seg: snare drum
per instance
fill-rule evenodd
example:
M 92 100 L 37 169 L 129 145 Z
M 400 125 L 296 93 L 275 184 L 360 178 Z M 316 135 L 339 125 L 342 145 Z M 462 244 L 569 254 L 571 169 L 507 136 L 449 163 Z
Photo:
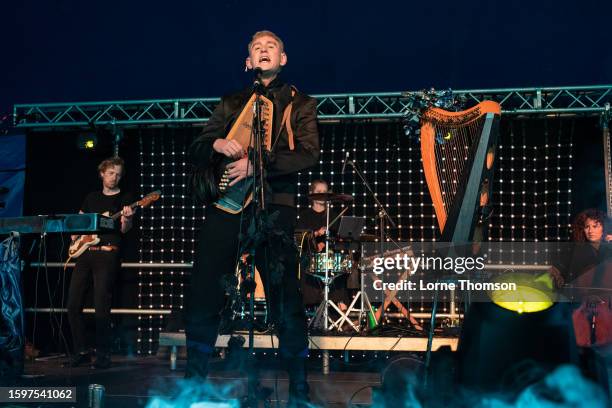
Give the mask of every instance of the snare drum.
M 316 253 L 311 255 L 310 260 L 309 273 L 315 275 L 325 275 L 326 269 L 331 274 L 349 273 L 352 266 L 352 260 L 350 254 L 348 254 L 337 252 L 335 253 L 330 251 L 327 258 L 324 253 Z

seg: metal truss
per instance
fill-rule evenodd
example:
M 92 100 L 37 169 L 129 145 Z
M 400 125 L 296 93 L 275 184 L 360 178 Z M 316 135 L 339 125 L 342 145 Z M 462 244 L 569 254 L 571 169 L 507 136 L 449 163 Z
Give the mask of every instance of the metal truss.
M 202 124 L 210 118 L 219 98 L 201 98 L 199 99 L 178 99 L 69 103 L 27 104 L 14 105 L 14 118 L 16 128 L 40 129 L 57 128 L 86 128 L 109 125 L 124 127 L 146 125 L 177 125 Z M 596 86 L 535 88 L 464 90 L 453 90 L 455 96 L 464 98 L 470 103 L 475 103 L 485 100 L 492 100 L 501 104 L 503 113 L 507 115 L 566 114 L 596 115 L 610 109 L 612 101 L 612 85 Z M 358 119 L 396 120 L 402 117 L 407 103 L 406 92 L 392 92 L 388 93 L 367 93 L 314 95 L 318 101 L 319 121 L 328 121 Z

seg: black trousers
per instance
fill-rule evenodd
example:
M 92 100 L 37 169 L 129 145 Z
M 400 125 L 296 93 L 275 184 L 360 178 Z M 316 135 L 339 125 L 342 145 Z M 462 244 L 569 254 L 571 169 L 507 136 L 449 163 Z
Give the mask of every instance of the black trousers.
M 85 327 L 82 310 L 84 305 L 87 291 L 93 281 L 93 287 L 96 330 L 96 353 L 110 353 L 112 341 L 111 318 L 111 305 L 113 285 L 116 275 L 120 268 L 120 260 L 119 251 L 91 251 L 87 250 L 78 258 L 71 278 L 67 305 L 69 321 L 72 335 L 74 351 L 78 353 L 86 350 L 85 339 Z
M 235 273 L 238 252 L 241 215 L 226 213 L 210 205 L 200 230 L 195 262 L 186 299 L 185 317 L 188 354 L 188 368 L 200 354 L 213 352 L 220 321 L 220 314 L 226 302 L 226 296 L 222 281 L 224 275 Z M 280 356 L 288 358 L 306 355 L 308 345 L 306 319 L 299 282 L 297 278 L 297 260 L 294 248 L 284 248 L 282 255 L 274 252 L 270 247 L 269 243 L 265 243 L 256 249 L 256 262 L 266 293 L 268 312 L 278 331 Z M 296 219 L 296 209 L 286 206 L 269 206 L 268 210 L 270 214 L 279 212 L 273 228 L 283 231 L 292 240 Z M 278 283 L 273 282 L 271 273 L 266 266 L 266 260 L 278 259 L 279 255 L 283 257 L 283 272 Z M 246 232 L 251 220 L 251 211 L 247 207 L 242 218 L 242 233 Z

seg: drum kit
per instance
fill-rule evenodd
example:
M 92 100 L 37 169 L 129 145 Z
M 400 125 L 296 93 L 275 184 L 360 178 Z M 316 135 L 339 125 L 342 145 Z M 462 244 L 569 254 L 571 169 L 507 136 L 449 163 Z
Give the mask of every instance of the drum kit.
M 325 202 L 325 224 L 324 247 L 321 251 L 320 242 L 316 242 L 313 231 L 296 229 L 294 238 L 299 251 L 298 274 L 306 274 L 322 283 L 323 297 L 309 323 L 309 327 L 327 332 L 333 330 L 342 331 L 345 325 L 359 333 L 367 325 L 376 325 L 372 320 L 382 320 L 382 315 L 373 308 L 364 287 L 365 283 L 361 272 L 365 243 L 382 242 L 383 236 L 361 233 L 366 219 L 361 217 L 346 217 L 342 215 L 348 211 L 353 200 L 353 195 L 326 192 L 324 193 L 312 193 L 307 196 L 311 201 Z M 353 284 L 347 284 L 348 288 L 358 289 L 348 306 L 342 308 L 330 298 L 331 289 L 337 279 L 344 276 Z M 253 298 L 260 303 L 265 302 L 265 294 L 258 271 L 255 270 L 256 287 Z M 346 207 L 333 219 L 331 219 L 331 204 L 342 204 Z M 340 220 L 340 224 L 336 235 L 331 237 L 330 228 Z M 380 228 L 384 230 L 383 218 L 387 214 L 383 209 L 377 217 L 381 223 Z M 238 289 L 241 283 L 241 272 L 237 265 Z
M 325 202 L 325 215 L 326 220 L 324 242 L 324 249 L 320 252 L 313 250 L 309 251 L 308 248 L 316 248 L 316 245 L 312 245 L 313 237 L 311 230 L 295 230 L 295 242 L 300 250 L 300 259 L 306 257 L 308 266 L 299 272 L 306 273 L 322 282 L 323 286 L 323 299 L 310 322 L 310 326 L 326 331 L 334 329 L 341 330 L 345 323 L 349 324 L 354 330 L 359 331 L 364 316 L 371 307 L 363 291 L 359 291 L 347 309 L 343 310 L 333 301 L 329 297 L 331 286 L 337 278 L 351 273 L 356 269 L 353 248 L 361 248 L 361 243 L 377 240 L 377 236 L 366 234 L 360 234 L 363 224 L 357 227 L 356 235 L 347 237 L 340 234 L 334 238 L 330 234 L 330 228 L 339 220 L 349 207 L 345 208 L 334 220 L 330 219 L 331 207 L 332 203 L 345 204 L 351 203 L 354 198 L 350 195 L 328 192 L 324 193 L 310 193 L 308 199 L 315 201 Z M 349 314 L 359 312 L 359 319 L 355 321 L 350 319 Z M 359 298 L 361 301 L 359 307 L 355 307 Z M 330 314 L 330 310 L 336 311 Z

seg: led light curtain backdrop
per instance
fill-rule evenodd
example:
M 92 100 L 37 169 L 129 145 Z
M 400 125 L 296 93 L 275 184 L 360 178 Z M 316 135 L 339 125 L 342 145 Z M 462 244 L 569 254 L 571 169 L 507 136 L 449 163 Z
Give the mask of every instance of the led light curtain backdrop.
M 500 132 L 493 199 L 494 207 L 489 219 L 491 241 L 560 241 L 569 239 L 569 225 L 573 207 L 572 177 L 575 172 L 574 153 L 575 140 L 598 129 L 587 120 L 563 118 L 539 119 L 524 119 L 512 117 L 502 120 Z M 377 210 L 365 187 L 348 166 L 341 172 L 346 151 L 362 171 L 383 204 L 397 223 L 398 229 L 389 228 L 390 237 L 403 241 L 431 241 L 439 238 L 434 212 L 423 176 L 419 142 L 404 135 L 402 124 L 395 122 L 380 123 L 357 121 L 340 123 L 324 123 L 320 125 L 322 153 L 318 167 L 300 174 L 299 206 L 304 209 L 308 204 L 306 197 L 309 181 L 320 178 L 328 181 L 334 191 L 354 195 L 355 201 L 349 214 L 366 217 L 366 233 L 378 233 L 375 217 Z M 140 188 L 142 194 L 161 187 L 164 200 L 141 213 L 141 239 L 139 254 L 141 262 L 187 263 L 193 260 L 198 223 L 204 215 L 202 207 L 192 202 L 187 190 L 189 167 L 184 153 L 197 131 L 193 128 L 137 129 L 139 142 Z M 182 310 L 184 285 L 188 282 L 189 269 L 143 269 L 138 272 L 138 306 L 144 308 Z M 140 316 L 138 332 L 138 353 L 153 354 L 157 348 L 157 334 L 165 327 L 166 319 L 161 316 Z M 411 304 L 412 309 L 424 311 L 427 304 Z M 441 310 L 445 312 L 449 305 L 443 304 Z

